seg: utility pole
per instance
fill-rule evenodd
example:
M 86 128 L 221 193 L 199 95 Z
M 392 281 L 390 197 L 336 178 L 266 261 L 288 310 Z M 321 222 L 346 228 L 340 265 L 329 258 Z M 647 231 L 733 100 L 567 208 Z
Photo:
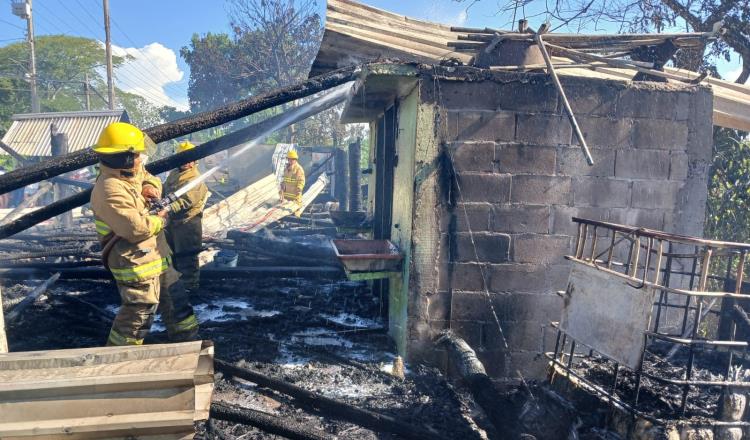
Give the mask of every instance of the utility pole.
M 90 91 L 89 78 L 88 73 L 85 73 L 84 82 L 83 87 L 84 85 L 85 102 L 86 106 L 86 110 L 89 111 L 91 110 L 90 97 Z
M 105 29 L 105 37 L 107 73 L 108 91 L 108 106 L 110 110 L 114 110 L 114 91 L 113 74 L 112 57 L 109 12 L 109 0 L 103 0 L 104 25 Z
M 13 14 L 27 21 L 27 41 L 29 45 L 30 52 L 29 63 L 29 79 L 31 94 L 31 104 L 32 112 L 36 113 L 40 112 L 40 106 L 37 91 L 37 79 L 35 57 L 35 46 L 33 22 L 32 9 L 32 0 L 27 0 L 23 1 L 13 1 L 11 5 Z

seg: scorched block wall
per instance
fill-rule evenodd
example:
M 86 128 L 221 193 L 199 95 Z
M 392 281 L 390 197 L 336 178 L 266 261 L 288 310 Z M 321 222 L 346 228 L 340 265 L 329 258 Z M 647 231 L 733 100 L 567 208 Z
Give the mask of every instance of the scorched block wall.
M 572 216 L 577 216 L 701 236 L 712 147 L 712 94 L 710 88 L 649 83 L 626 83 L 584 78 L 566 78 L 562 81 L 592 153 L 596 165 L 587 166 L 556 90 L 546 74 L 475 74 L 471 76 L 421 79 L 416 149 L 411 267 L 409 271 L 408 358 L 447 367 L 446 354 L 432 345 L 440 330 L 450 327 L 475 348 L 491 375 L 513 377 L 518 369 L 527 377 L 541 377 L 546 362 L 541 354 L 555 343 L 548 322 L 558 320 L 562 299 L 554 292 L 565 289 L 570 268 L 564 256 L 571 253 L 573 230 Z M 499 318 L 508 349 L 495 321 L 490 302 Z

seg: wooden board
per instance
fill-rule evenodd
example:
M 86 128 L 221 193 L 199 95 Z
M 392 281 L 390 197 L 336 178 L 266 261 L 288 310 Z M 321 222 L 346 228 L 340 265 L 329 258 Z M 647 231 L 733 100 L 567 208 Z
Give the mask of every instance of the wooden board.
M 216 238 L 223 238 L 228 230 L 237 229 L 249 232 L 255 232 L 287 216 L 292 215 L 298 209 L 295 203 L 287 201 L 283 203 L 279 203 L 278 186 L 276 178 L 273 174 L 269 175 L 239 191 L 222 201 L 206 209 L 203 216 L 203 230 L 204 236 Z M 328 176 L 322 175 L 314 182 L 303 195 L 302 202 L 302 209 L 306 208 L 321 193 L 328 183 Z
M 564 300 L 564 305 L 559 327 L 575 340 L 634 370 L 639 366 L 645 343 L 644 334 L 649 328 L 655 295 L 654 288 L 644 287 L 639 289 L 630 285 L 627 280 L 581 264 L 574 262 Z
M 19 439 L 33 436 L 41 438 L 93 439 L 102 438 L 154 438 L 175 439 L 193 437 L 193 421 L 207 419 L 213 390 L 213 345 L 196 341 L 187 343 L 117 347 L 101 347 L 80 349 L 0 354 L 0 439 Z

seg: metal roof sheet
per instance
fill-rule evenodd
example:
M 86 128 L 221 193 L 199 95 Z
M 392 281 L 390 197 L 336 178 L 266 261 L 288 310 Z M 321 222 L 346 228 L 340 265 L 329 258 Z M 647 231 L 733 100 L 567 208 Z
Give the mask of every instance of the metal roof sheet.
M 471 59 L 474 53 L 452 49 L 448 43 L 465 43 L 472 29 L 457 28 L 415 19 L 399 15 L 351 0 L 327 0 L 327 15 L 324 35 L 319 51 L 311 69 L 310 77 L 346 66 L 397 57 L 400 61 L 412 61 L 434 64 L 449 58 L 455 58 L 467 64 Z M 711 85 L 714 92 L 714 106 L 713 119 L 714 125 L 750 131 L 750 86 L 742 85 L 709 77 L 702 82 Z M 582 68 L 559 69 L 557 74 L 562 75 L 629 81 L 638 73 L 632 69 L 602 67 Z M 667 73 L 683 79 L 693 79 L 699 77 L 697 73 L 685 70 L 666 68 Z M 657 34 L 653 38 L 664 38 Z
M 111 111 L 93 111 L 21 114 L 12 116 L 12 124 L 1 140 L 23 156 L 51 156 L 51 144 L 50 125 L 55 123 L 61 133 L 66 133 L 68 137 L 69 153 L 87 148 L 95 143 L 102 129 L 110 123 L 121 121 L 128 122 L 129 118 L 125 110 L 115 110 Z

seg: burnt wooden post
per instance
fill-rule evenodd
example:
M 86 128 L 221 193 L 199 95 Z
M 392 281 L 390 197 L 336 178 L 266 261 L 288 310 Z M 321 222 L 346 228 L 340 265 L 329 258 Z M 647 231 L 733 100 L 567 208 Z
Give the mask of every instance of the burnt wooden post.
M 69 151 L 67 135 L 61 132 L 55 123 L 50 124 L 51 146 L 51 157 L 58 157 L 66 155 Z M 53 189 L 53 201 L 58 201 L 65 198 L 70 195 L 66 186 L 60 183 L 55 183 Z M 72 212 L 68 211 L 61 215 L 59 219 L 59 224 L 64 228 L 70 228 L 72 225 Z
M 348 158 L 349 160 L 349 205 L 348 207 L 350 211 L 361 211 L 361 170 L 360 166 L 361 154 L 361 139 L 358 139 L 356 142 L 349 144 Z
M 336 148 L 334 162 L 335 169 L 334 190 L 334 194 L 339 203 L 339 211 L 348 211 L 348 200 L 349 196 L 347 191 L 349 183 L 349 161 L 347 151 L 343 148 Z

